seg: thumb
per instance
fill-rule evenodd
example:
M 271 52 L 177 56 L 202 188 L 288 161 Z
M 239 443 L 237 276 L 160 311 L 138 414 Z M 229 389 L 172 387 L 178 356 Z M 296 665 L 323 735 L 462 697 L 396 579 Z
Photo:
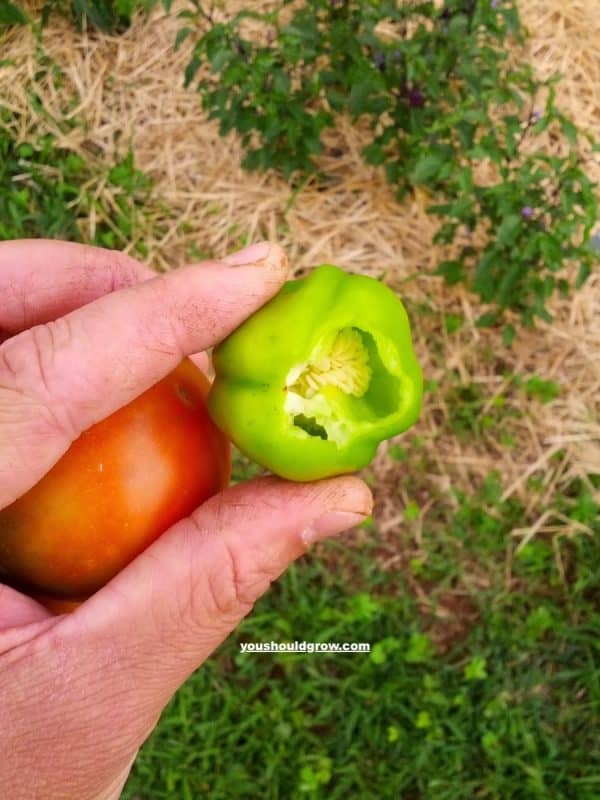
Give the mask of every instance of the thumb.
M 364 482 L 354 477 L 335 478 L 308 484 L 298 484 L 270 477 L 243 483 L 224 491 L 204 504 L 190 517 L 177 523 L 113 580 L 64 621 L 110 637 L 111 652 L 119 654 L 121 667 L 132 659 L 153 664 L 152 681 L 156 681 L 159 694 L 172 692 L 225 639 L 277 577 L 315 541 L 341 532 L 359 523 L 372 511 L 372 496 Z

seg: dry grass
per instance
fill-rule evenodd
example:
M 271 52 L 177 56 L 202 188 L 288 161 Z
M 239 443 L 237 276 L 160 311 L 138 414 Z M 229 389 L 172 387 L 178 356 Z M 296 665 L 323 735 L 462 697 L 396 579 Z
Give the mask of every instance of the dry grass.
M 426 455 L 425 495 L 419 498 L 425 515 L 435 493 L 445 492 L 451 483 L 468 489 L 492 469 L 501 469 L 507 493 L 522 496 L 535 523 L 517 534 L 524 537 L 547 529 L 545 513 L 553 493 L 575 477 L 600 472 L 600 276 L 594 275 L 572 302 L 554 301 L 555 323 L 522 333 L 512 351 L 505 351 L 495 333 L 477 329 L 473 323 L 479 312 L 472 297 L 460 289 L 450 290 L 426 273 L 440 258 L 430 243 L 435 223 L 426 213 L 424 198 L 419 194 L 399 207 L 380 173 L 361 162 L 362 131 L 342 122 L 322 163 L 333 179 L 325 192 L 308 185 L 285 213 L 292 190 L 276 176 L 245 173 L 240 166 L 242 152 L 234 136 L 221 140 L 215 124 L 206 121 L 195 91 L 183 89 L 182 74 L 190 53 L 187 45 L 174 53 L 172 45 L 180 22 L 157 11 L 149 21 L 139 20 L 121 37 L 78 34 L 67 21 L 55 18 L 44 36 L 44 48 L 63 68 L 66 79 L 59 90 L 46 80 L 37 87 L 51 118 L 27 117 L 28 124 L 53 129 L 63 146 L 109 159 L 131 141 L 138 166 L 154 178 L 158 195 L 171 211 L 162 239 L 148 242 L 152 264 L 164 269 L 185 262 L 191 246 L 217 257 L 238 246 L 243 237 L 253 240 L 268 238 L 284 243 L 296 271 L 325 261 L 368 274 L 382 275 L 414 305 L 427 300 L 433 312 L 413 314 L 417 349 L 427 377 L 449 388 L 451 370 L 465 383 L 484 384 L 491 398 L 506 390 L 505 371 L 555 380 L 562 387 L 559 398 L 545 406 L 522 395 L 511 400 L 523 414 L 516 422 L 517 447 L 503 447 L 490 436 L 459 440 L 447 426 L 448 412 L 443 391 L 429 396 L 416 432 L 424 438 Z M 597 0 L 521 0 L 522 13 L 532 35 L 526 53 L 542 76 L 560 70 L 559 104 L 600 139 L 600 15 Z M 34 42 L 24 31 L 15 30 L 4 44 L 3 58 L 13 58 L 18 66 L 0 71 L 0 96 L 12 108 L 28 111 L 25 83 L 35 82 Z M 377 480 L 378 520 L 392 536 L 401 524 L 401 504 L 408 499 L 401 483 L 402 471 L 382 454 L 373 467 Z M 463 313 L 468 322 L 453 336 L 445 335 L 441 319 L 448 310 Z M 84 119 L 87 124 L 62 135 L 50 120 L 68 115 Z M 526 480 L 534 473 L 543 477 L 544 491 L 528 493 Z M 565 519 L 560 533 L 575 532 Z M 589 167 L 600 180 L 600 163 Z M 443 355 L 432 344 L 443 342 Z

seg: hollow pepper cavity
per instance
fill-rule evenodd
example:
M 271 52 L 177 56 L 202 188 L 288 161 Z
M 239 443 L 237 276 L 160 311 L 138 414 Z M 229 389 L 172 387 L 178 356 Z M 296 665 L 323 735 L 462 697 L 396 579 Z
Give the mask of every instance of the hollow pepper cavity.
M 372 461 L 379 443 L 409 428 L 418 419 L 422 398 L 422 373 L 413 349 L 408 318 L 402 303 L 393 291 L 373 278 L 348 273 L 330 264 L 316 267 L 307 277 L 287 282 L 277 294 L 213 350 L 215 377 L 208 399 L 209 412 L 217 425 L 244 454 L 283 478 L 306 481 L 357 471 Z

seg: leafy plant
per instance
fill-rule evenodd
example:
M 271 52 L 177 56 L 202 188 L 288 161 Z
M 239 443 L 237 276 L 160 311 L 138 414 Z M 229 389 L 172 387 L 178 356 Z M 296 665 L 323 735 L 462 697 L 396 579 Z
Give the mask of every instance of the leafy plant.
M 130 26 L 134 13 L 138 10 L 148 13 L 156 4 L 157 0 L 46 0 L 39 10 L 39 15 L 31 18 L 20 4 L 9 0 L 0 0 L 0 32 L 3 26 L 22 25 L 32 22 L 35 29 L 43 28 L 52 14 L 57 13 L 72 18 L 79 31 L 86 27 L 113 34 L 122 32 Z M 163 0 L 163 4 L 167 9 L 170 5 L 169 0 Z
M 28 20 L 28 17 L 25 11 L 20 4 L 11 2 L 10 0 L 0 0 L 0 32 L 4 26 L 21 25 L 27 24 Z
M 246 169 L 277 169 L 298 187 L 306 176 L 321 177 L 317 157 L 323 150 L 322 132 L 335 126 L 340 113 L 369 123 L 372 135 L 362 154 L 369 164 L 382 167 L 401 200 L 409 190 L 424 187 L 429 212 L 441 218 L 434 242 L 449 249 L 437 271 L 450 284 L 463 282 L 492 308 L 479 316 L 479 326 L 494 325 L 512 310 L 529 326 L 538 318 L 551 319 L 546 303 L 555 292 L 565 295 L 585 282 L 599 256 L 589 243 L 597 217 L 597 202 L 583 153 L 596 146 L 555 105 L 555 78 L 540 82 L 529 65 L 516 63 L 512 51 L 524 38 L 514 0 L 454 0 L 399 3 L 389 0 L 311 0 L 299 3 L 283 0 L 265 14 L 246 8 L 227 19 L 195 0 L 195 11 L 181 12 L 188 24 L 178 32 L 176 46 L 194 33 L 193 22 L 203 26 L 185 73 L 186 85 L 195 81 L 202 63 L 211 66 L 199 76 L 198 87 L 208 116 L 219 120 L 221 135 L 237 130 L 246 149 Z M 548 153 L 537 143 L 545 130 L 562 141 L 561 155 Z M 508 323 L 503 338 L 509 345 L 516 332 Z M 576 278 L 565 267 L 575 263 L 580 267 Z
M 61 238 L 78 241 L 86 240 L 101 246 L 125 248 L 132 244 L 139 254 L 145 255 L 146 249 L 141 235 L 145 209 L 152 187 L 151 180 L 134 166 L 132 151 L 108 168 L 66 148 L 58 147 L 52 134 L 40 134 L 25 142 L 19 141 L 14 132 L 16 127 L 13 112 L 0 111 L 0 240 L 33 237 Z M 94 211 L 97 221 L 94 234 L 90 237 L 80 223 Z M 97 190 L 104 184 L 110 190 L 104 195 Z
M 539 400 L 545 404 L 553 401 L 560 395 L 560 388 L 556 382 L 551 380 L 547 380 L 535 375 L 525 382 L 524 387 L 526 393 L 531 396 Z
M 461 439 L 471 439 L 488 435 L 498 438 L 500 442 L 506 446 L 512 446 L 514 442 L 512 431 L 512 421 L 521 416 L 521 412 L 515 402 L 508 402 L 507 397 L 502 395 L 489 399 L 482 385 L 474 382 L 466 384 L 459 383 L 455 375 L 454 381 L 446 397 L 449 425 L 454 434 Z
M 46 16 L 49 11 L 55 9 L 63 13 L 70 13 L 74 20 L 78 29 L 88 26 L 106 33 L 120 33 L 127 29 L 130 25 L 135 11 L 139 9 L 147 14 L 156 4 L 156 0 L 72 0 L 68 3 L 63 0 L 46 0 L 45 10 Z

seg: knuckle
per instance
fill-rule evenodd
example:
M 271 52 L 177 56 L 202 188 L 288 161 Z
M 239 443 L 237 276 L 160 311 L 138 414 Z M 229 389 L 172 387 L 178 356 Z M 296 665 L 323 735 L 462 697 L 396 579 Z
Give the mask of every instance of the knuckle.
M 138 333 L 140 340 L 145 343 L 145 347 L 154 351 L 172 356 L 184 357 L 186 345 L 185 325 L 177 309 L 172 307 L 171 297 L 172 293 L 171 283 L 166 275 L 157 275 L 150 283 L 147 289 L 150 301 L 147 306 L 148 310 L 140 316 Z M 158 308 L 164 310 L 159 314 L 155 313 Z
M 187 341 L 188 337 L 184 320 L 177 316 L 167 314 L 165 322 L 167 326 L 167 345 L 173 355 L 177 355 L 180 358 L 184 358 L 187 354 Z
M 244 575 L 244 570 L 235 551 L 227 542 L 225 538 L 219 536 L 219 544 L 221 552 L 218 569 L 209 569 L 207 585 L 212 607 L 224 618 L 243 616 L 249 612 L 258 598 L 251 590 Z
M 251 611 L 255 603 L 268 588 L 275 576 L 258 560 L 244 557 L 219 531 L 204 531 L 192 517 L 192 528 L 189 532 L 196 541 L 192 546 L 195 555 L 189 559 L 190 569 L 190 590 L 193 596 L 190 601 L 189 612 L 194 623 L 206 626 L 207 621 L 212 621 L 233 626 Z M 204 546 L 198 547 L 198 536 L 204 537 Z
M 143 267 L 135 259 L 120 251 L 100 248 L 89 245 L 83 246 L 81 268 L 84 274 L 88 274 L 97 281 L 99 273 L 105 282 L 101 288 L 103 293 L 110 293 L 139 282 L 143 275 Z
M 225 537 L 220 537 L 220 543 L 224 553 L 223 562 L 229 564 L 229 570 L 225 572 L 231 603 L 235 609 L 244 609 L 244 615 L 250 611 L 255 603 L 268 589 L 277 576 L 276 570 L 269 564 L 266 556 L 256 551 L 246 558 L 241 557 L 234 547 L 229 543 Z
M 27 399 L 37 415 L 42 417 L 46 428 L 50 428 L 73 439 L 79 434 L 70 413 L 70 408 L 56 363 L 56 356 L 59 351 L 69 346 L 72 338 L 72 331 L 68 318 L 60 318 L 55 321 L 35 326 L 10 339 L 0 347 L 0 385 L 10 389 Z

